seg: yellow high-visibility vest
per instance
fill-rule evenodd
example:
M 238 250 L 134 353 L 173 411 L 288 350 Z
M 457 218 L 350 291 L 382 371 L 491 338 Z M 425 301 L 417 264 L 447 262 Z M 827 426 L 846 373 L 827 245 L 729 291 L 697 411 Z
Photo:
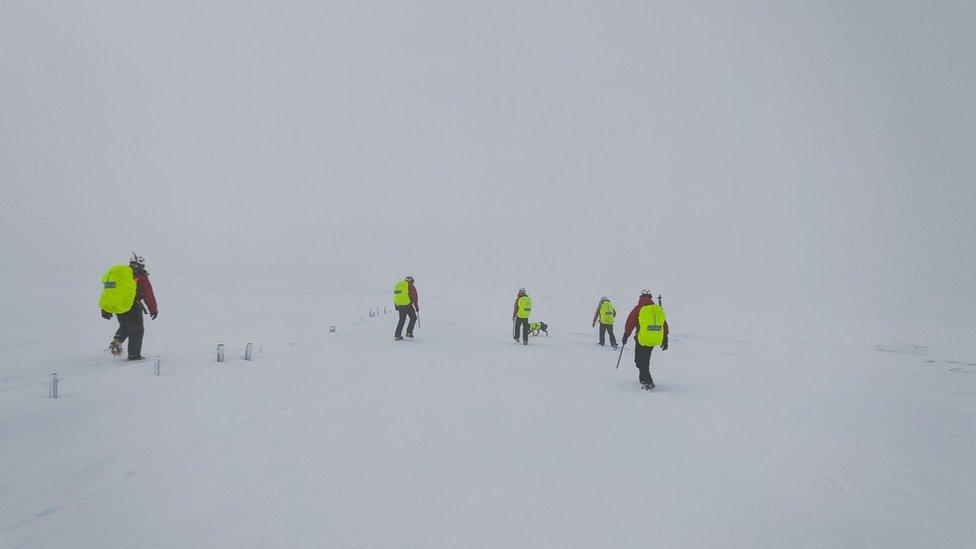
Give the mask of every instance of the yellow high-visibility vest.
M 600 309 L 600 322 L 603 324 L 610 325 L 614 324 L 615 320 L 615 310 L 612 304 L 608 299 L 601 304 Z
M 528 319 L 530 316 L 532 308 L 532 301 L 530 297 L 526 295 L 518 299 L 518 308 L 517 315 L 519 318 Z

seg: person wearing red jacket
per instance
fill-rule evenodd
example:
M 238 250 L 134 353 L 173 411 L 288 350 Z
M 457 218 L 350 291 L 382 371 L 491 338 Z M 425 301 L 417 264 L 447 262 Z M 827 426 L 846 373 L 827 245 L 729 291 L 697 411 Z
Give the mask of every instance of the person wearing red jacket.
M 394 289 L 394 304 L 399 316 L 398 323 L 395 330 L 394 340 L 399 341 L 403 340 L 402 332 L 407 319 L 409 317 L 409 322 L 406 329 L 406 337 L 412 339 L 415 325 L 417 321 L 419 310 L 419 300 L 414 278 L 411 276 L 407 276 L 397 284 Z
M 613 329 L 613 325 L 616 315 L 616 311 L 612 303 L 608 297 L 604 296 L 600 300 L 594 314 L 591 326 L 594 328 L 598 320 L 600 321 L 599 338 L 598 345 L 605 346 L 605 334 L 609 334 L 610 341 L 612 349 L 617 349 L 617 344 Z
M 129 264 L 133 271 L 137 286 L 136 296 L 130 311 L 116 315 L 119 322 L 119 327 L 110 346 L 113 355 L 120 355 L 122 350 L 121 344 L 128 339 L 128 360 L 133 361 L 146 359 L 141 354 L 144 331 L 144 322 L 143 317 L 147 308 L 151 319 L 156 319 L 158 314 L 157 304 L 149 278 L 149 274 L 145 269 L 145 259 L 134 255 Z M 103 318 L 110 319 L 112 314 L 102 309 Z
M 635 336 L 635 364 L 639 371 L 639 381 L 645 389 L 653 389 L 655 385 L 649 370 L 649 364 L 653 346 L 642 346 Z M 625 330 L 622 341 L 625 346 L 635 327 L 639 329 L 637 325 L 641 309 L 647 306 L 655 306 L 652 293 L 648 290 L 643 290 L 637 304 L 631 311 L 626 321 Z M 663 323 L 663 340 L 660 345 L 662 350 L 667 350 L 669 329 L 666 319 Z

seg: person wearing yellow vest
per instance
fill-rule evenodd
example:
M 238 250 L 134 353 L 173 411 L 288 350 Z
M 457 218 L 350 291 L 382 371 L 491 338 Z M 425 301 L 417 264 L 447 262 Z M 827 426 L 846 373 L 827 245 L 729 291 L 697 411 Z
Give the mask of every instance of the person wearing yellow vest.
M 529 319 L 532 309 L 532 301 L 523 287 L 518 291 L 513 310 L 513 315 L 514 331 L 513 338 L 517 343 L 519 340 L 519 335 L 521 330 L 522 341 L 524 345 L 528 345 L 528 340 L 530 328 L 529 323 Z
M 110 320 L 113 314 L 118 318 L 119 327 L 109 347 L 114 356 L 120 356 L 122 352 L 122 344 L 128 339 L 128 361 L 144 360 L 141 353 L 144 331 L 144 322 L 143 317 L 147 308 L 151 319 L 156 319 L 158 310 L 152 286 L 149 280 L 149 274 L 145 269 L 145 259 L 134 254 L 128 265 L 118 265 L 109 269 L 102 278 L 103 290 L 99 301 L 102 317 Z
M 417 291 L 414 285 L 414 278 L 411 276 L 407 276 L 395 285 L 393 293 L 394 299 L 394 304 L 399 314 L 399 318 L 394 337 L 395 341 L 399 341 L 403 340 L 402 334 L 404 325 L 407 318 L 411 318 L 406 330 L 406 338 L 414 338 L 413 333 L 419 310 L 419 301 Z
M 639 371 L 639 381 L 645 390 L 653 389 L 655 385 L 649 370 L 649 364 L 652 350 L 656 346 L 660 346 L 662 350 L 667 350 L 669 328 L 663 308 L 654 303 L 652 292 L 645 290 L 641 293 L 638 303 L 632 310 L 627 318 L 623 340 L 625 346 L 631 333 L 636 329 L 635 344 L 635 364 Z
M 594 315 L 592 325 L 595 326 L 598 319 L 600 321 L 599 340 L 598 345 L 605 346 L 605 334 L 609 333 L 610 342 L 613 349 L 617 349 L 617 342 L 613 330 L 613 326 L 615 321 L 616 311 L 612 303 L 607 296 L 601 298 Z

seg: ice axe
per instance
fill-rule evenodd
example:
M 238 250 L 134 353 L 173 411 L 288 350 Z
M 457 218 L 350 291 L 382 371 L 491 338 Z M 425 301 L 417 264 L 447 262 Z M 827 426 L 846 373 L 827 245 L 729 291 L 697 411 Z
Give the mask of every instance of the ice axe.
M 618 360 L 616 364 L 616 370 L 619 370 L 619 366 L 626 343 L 626 341 L 623 341 L 620 347 L 620 352 L 618 356 Z

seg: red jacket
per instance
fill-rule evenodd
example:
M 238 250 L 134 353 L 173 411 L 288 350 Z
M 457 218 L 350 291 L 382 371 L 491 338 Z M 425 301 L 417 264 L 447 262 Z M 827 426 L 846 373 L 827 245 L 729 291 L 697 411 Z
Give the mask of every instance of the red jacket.
M 417 290 L 414 284 L 408 284 L 408 293 L 411 300 L 411 303 L 416 311 L 419 312 L 419 300 Z
M 632 333 L 636 326 L 640 309 L 644 306 L 654 304 L 653 297 L 644 295 L 640 298 L 637 305 L 630 312 L 626 321 L 625 326 L 624 337 L 627 338 Z M 663 333 L 664 337 L 667 337 L 669 332 L 667 321 L 665 321 L 663 325 Z
M 153 293 L 153 289 L 148 277 L 148 273 L 143 271 L 143 272 L 136 274 L 135 277 L 137 284 L 137 291 L 135 303 L 143 301 L 148 309 L 150 314 L 154 316 L 158 314 L 157 303 Z

